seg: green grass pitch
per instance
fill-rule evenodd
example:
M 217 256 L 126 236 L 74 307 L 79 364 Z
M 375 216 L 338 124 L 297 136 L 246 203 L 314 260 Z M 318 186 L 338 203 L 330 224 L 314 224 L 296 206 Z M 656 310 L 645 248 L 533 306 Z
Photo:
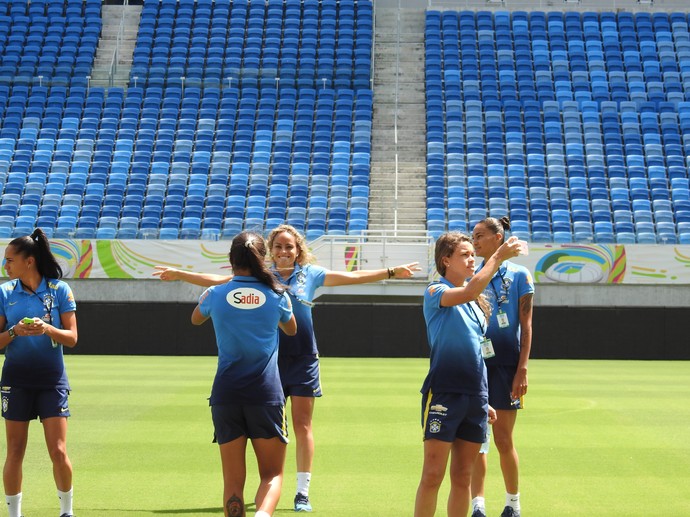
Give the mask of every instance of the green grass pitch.
M 516 429 L 516 440 L 521 462 L 521 500 L 525 517 L 578 516 L 646 516 L 683 517 L 690 513 L 690 362 L 558 361 L 531 361 L 530 389 Z M 66 357 L 72 388 L 68 447 L 75 471 L 75 513 L 80 517 L 196 516 L 221 515 L 222 482 L 217 446 L 211 443 L 212 429 L 207 399 L 215 368 L 214 357 L 76 356 Z M 327 517 L 355 516 L 390 517 L 411 516 L 422 460 L 419 389 L 429 362 L 424 359 L 362 359 L 322 358 L 322 378 L 325 396 L 317 401 L 315 415 L 316 454 L 311 491 L 315 514 Z M 24 467 L 24 514 L 28 517 L 56 517 L 58 505 L 40 425 L 34 421 Z M 488 515 L 499 516 L 505 498 L 496 452 L 492 445 L 487 486 Z M 295 485 L 294 444 L 289 445 L 283 496 L 275 515 L 291 515 Z M 251 448 L 245 499 L 251 502 L 258 481 Z M 439 499 L 438 516 L 445 516 L 446 482 Z

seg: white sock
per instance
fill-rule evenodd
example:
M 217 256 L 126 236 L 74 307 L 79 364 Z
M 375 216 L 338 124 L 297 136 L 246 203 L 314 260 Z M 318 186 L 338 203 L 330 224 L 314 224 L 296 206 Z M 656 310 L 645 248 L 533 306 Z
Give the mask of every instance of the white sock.
M 519 492 L 518 494 L 514 494 L 506 493 L 506 506 L 508 506 L 512 507 L 515 511 L 520 511 L 520 507 Z
M 310 472 L 297 472 L 297 492 L 307 496 L 309 495 L 309 490 L 311 474 Z
M 9 513 L 9 517 L 21 517 L 21 512 L 22 494 L 21 492 L 17 494 L 11 496 L 6 494 L 6 500 L 8 508 Z
M 479 496 L 472 499 L 472 506 L 473 510 L 479 509 L 483 511 L 485 511 L 485 498 Z
M 59 490 L 57 492 L 58 497 L 60 501 L 60 515 L 65 514 L 72 515 L 73 511 L 73 488 L 70 488 L 70 490 L 66 492 L 63 492 Z
M 262 511 L 257 511 L 254 516 L 255 517 L 271 517 L 269 513 Z

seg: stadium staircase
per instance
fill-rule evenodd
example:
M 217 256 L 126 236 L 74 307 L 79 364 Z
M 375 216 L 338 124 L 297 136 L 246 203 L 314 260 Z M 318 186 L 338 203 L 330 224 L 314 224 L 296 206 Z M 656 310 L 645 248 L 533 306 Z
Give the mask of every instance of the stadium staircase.
M 101 35 L 97 49 L 90 84 L 96 87 L 126 87 L 128 82 L 132 63 L 132 55 L 135 47 L 142 8 L 142 5 L 112 5 L 104 4 L 102 8 L 103 25 Z
M 369 230 L 424 233 L 425 201 L 423 194 L 426 185 L 424 156 L 425 150 L 425 121 L 423 60 L 424 56 L 424 11 L 419 9 L 376 8 L 376 35 L 374 51 L 374 87 L 375 97 L 372 132 L 372 158 Z

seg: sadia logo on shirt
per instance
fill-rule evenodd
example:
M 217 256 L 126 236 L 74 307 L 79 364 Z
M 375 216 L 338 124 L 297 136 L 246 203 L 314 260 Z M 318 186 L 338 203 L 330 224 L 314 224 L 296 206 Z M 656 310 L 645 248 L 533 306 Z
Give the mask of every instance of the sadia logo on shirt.
M 267 301 L 264 293 L 256 289 L 250 288 L 240 288 L 229 292 L 226 298 L 228 303 L 232 306 L 241 309 L 254 309 L 262 306 Z

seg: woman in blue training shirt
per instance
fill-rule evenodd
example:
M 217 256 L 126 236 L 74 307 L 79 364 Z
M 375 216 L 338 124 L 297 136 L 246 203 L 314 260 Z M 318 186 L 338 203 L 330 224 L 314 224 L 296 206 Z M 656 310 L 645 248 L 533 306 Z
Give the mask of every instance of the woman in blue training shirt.
M 5 348 L 5 360 L 2 372 L 2 414 L 5 420 L 7 443 L 7 453 L 3 474 L 4 487 L 10 517 L 19 517 L 21 513 L 22 466 L 27 444 L 30 421 L 39 417 L 43 426 L 46 444 L 53 466 L 53 473 L 60 501 L 61 517 L 72 517 L 72 466 L 66 451 L 67 419 L 70 415 L 68 404 L 69 386 L 63 358 L 63 346 L 74 347 L 77 342 L 76 304 L 70 287 L 61 280 L 62 271 L 51 251 L 48 240 L 42 230 L 36 229 L 31 236 L 18 237 L 10 242 L 5 251 L 5 270 L 10 280 L 0 286 L 0 327 L 6 330 L 0 334 L 0 348 Z
M 331 271 L 314 264 L 305 239 L 295 228 L 289 225 L 280 225 L 269 233 L 268 244 L 273 264 L 273 272 L 279 280 L 287 285 L 298 325 L 297 336 L 291 337 L 280 333 L 279 364 L 281 379 L 286 397 L 290 397 L 293 429 L 296 439 L 297 490 L 294 500 L 294 511 L 313 511 L 308 496 L 314 452 L 314 441 L 312 429 L 312 420 L 315 398 L 322 395 L 320 383 L 318 350 L 313 328 L 312 307 L 316 290 L 322 286 L 338 286 L 366 283 L 396 278 L 403 279 L 412 277 L 415 271 L 420 271 L 417 262 L 378 270 L 363 270 L 351 272 Z M 207 286 L 227 282 L 231 277 L 209 274 L 198 274 L 159 266 L 154 274 L 165 280 L 181 280 L 198 285 Z
M 243 517 L 245 513 L 243 490 L 246 478 L 245 456 L 247 440 L 251 440 L 257 459 L 260 481 L 255 498 L 257 517 L 269 517 L 276 508 L 281 493 L 287 438 L 287 426 L 285 414 L 285 400 L 278 371 L 278 328 L 288 335 L 295 335 L 296 323 L 289 298 L 265 264 L 266 244 L 260 235 L 244 232 L 233 238 L 229 256 L 234 276 L 228 283 L 208 288 L 203 294 L 192 315 L 192 324 L 199 325 L 212 318 L 218 349 L 218 365 L 210 400 L 216 439 L 219 444 L 224 481 L 223 503 L 225 515 Z
M 451 461 L 450 472 L 451 486 L 448 505 L 448 517 L 465 517 L 470 503 L 470 483 L 472 466 L 487 432 L 487 420 L 496 416 L 488 405 L 486 371 L 482 357 L 489 307 L 481 296 L 489 281 L 503 261 L 518 254 L 517 239 L 511 240 L 501 246 L 486 262 L 482 271 L 474 275 L 475 255 L 471 240 L 467 235 L 451 232 L 439 236 L 435 248 L 435 264 L 442 279 L 427 286 L 424 297 L 424 314 L 430 348 L 430 368 L 422 388 L 422 422 L 424 434 L 424 460 L 422 474 L 415 501 L 414 517 L 431 517 L 435 514 L 438 491 L 443 480 L 449 456 Z
M 497 412 L 497 421 L 493 426 L 493 437 L 499 454 L 506 492 L 505 507 L 500 517 L 520 517 L 518 454 L 513 443 L 513 432 L 521 399 L 527 393 L 528 383 L 527 369 L 531 349 L 532 333 L 532 305 L 534 285 L 531 275 L 525 267 L 506 261 L 492 277 L 484 293 L 492 306 L 492 314 L 487 334 L 493 343 L 495 357 L 486 359 L 490 404 Z M 476 224 L 473 230 L 473 242 L 477 255 L 483 258 L 489 258 L 504 241 L 506 231 L 510 230 L 510 220 L 506 217 L 500 219 L 488 218 Z M 484 498 L 484 482 L 487 465 L 486 454 L 480 454 L 475 463 L 472 479 L 473 517 L 486 517 Z

